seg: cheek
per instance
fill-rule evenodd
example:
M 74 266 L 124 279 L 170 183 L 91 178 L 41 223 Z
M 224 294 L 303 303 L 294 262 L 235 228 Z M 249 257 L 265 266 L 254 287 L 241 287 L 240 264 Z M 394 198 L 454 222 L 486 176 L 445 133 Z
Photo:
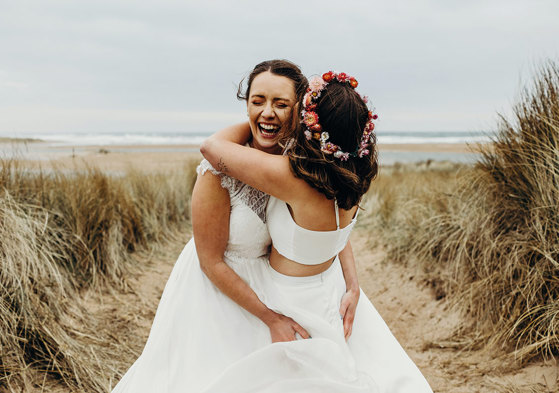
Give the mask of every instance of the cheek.
M 291 113 L 291 109 L 286 109 L 279 112 L 278 113 L 278 117 L 281 123 L 283 123 L 290 118 L 292 111 Z
M 256 121 L 258 117 L 260 112 L 257 107 L 251 106 L 250 106 L 247 108 L 247 112 L 249 119 L 251 122 L 255 122 Z

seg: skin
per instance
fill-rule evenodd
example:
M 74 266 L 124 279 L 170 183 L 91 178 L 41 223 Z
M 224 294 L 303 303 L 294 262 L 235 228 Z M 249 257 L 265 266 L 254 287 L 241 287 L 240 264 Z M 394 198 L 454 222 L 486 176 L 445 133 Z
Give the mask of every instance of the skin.
M 293 81 L 288 78 L 272 74 L 271 72 L 263 72 L 255 77 L 252 83 L 249 96 L 247 100 L 247 112 L 252 137 L 251 141 L 251 146 L 266 153 L 277 154 L 281 153 L 281 149 L 278 145 L 278 133 L 281 125 L 291 116 L 291 112 L 296 100 L 294 89 Z

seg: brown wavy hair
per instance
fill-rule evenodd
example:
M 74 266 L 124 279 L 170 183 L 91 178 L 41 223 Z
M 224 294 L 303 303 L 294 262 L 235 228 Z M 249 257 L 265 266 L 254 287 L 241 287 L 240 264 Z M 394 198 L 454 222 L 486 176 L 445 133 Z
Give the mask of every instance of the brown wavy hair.
M 250 94 L 250 90 L 253 82 L 256 76 L 264 72 L 270 72 L 273 74 L 286 77 L 293 81 L 294 85 L 295 93 L 298 102 L 302 101 L 304 95 L 308 86 L 308 80 L 302 73 L 299 67 L 295 64 L 287 60 L 281 59 L 270 60 L 264 61 L 256 65 L 249 75 L 246 87 L 243 88 L 244 78 L 239 84 L 237 94 L 237 98 L 240 100 L 247 100 Z
M 313 139 L 307 140 L 304 134 L 304 128 L 299 122 L 297 127 L 291 135 L 295 142 L 288 153 L 291 169 L 295 176 L 304 180 L 311 186 L 321 192 L 329 199 L 336 199 L 339 206 L 346 210 L 358 204 L 378 172 L 378 154 L 375 134 L 371 136 L 370 154 L 362 158 L 356 157 L 351 157 L 346 161 L 342 161 L 331 154 L 326 154 L 320 150 L 320 141 Z M 339 146 L 346 152 L 354 152 L 358 147 L 368 119 L 368 108 L 359 95 L 349 84 L 332 81 L 326 86 L 317 102 L 317 112 L 322 129 L 329 133 L 329 141 Z

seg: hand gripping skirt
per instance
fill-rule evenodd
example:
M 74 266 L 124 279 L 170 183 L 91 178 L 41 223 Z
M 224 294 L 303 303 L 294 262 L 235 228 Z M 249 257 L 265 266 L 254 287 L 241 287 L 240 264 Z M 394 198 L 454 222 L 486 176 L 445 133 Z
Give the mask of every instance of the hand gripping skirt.
M 282 275 L 271 268 L 265 258 L 244 258 L 227 255 L 226 261 L 253 289 L 262 301 L 270 308 L 294 319 L 308 331 L 313 338 L 284 343 L 271 343 L 268 327 L 221 293 L 200 270 L 192 240 L 180 256 L 163 293 L 146 346 L 142 354 L 114 389 L 114 393 L 131 392 L 138 393 L 167 392 L 242 393 L 255 392 L 274 393 L 293 392 L 348 393 L 357 392 L 416 393 L 431 392 L 429 386 L 417 368 L 405 353 L 365 295 L 361 293 L 351 338 L 346 342 L 343 335 L 343 326 L 339 311 L 340 301 L 346 289 L 340 264 L 337 259 L 327 271 L 313 277 L 294 277 Z

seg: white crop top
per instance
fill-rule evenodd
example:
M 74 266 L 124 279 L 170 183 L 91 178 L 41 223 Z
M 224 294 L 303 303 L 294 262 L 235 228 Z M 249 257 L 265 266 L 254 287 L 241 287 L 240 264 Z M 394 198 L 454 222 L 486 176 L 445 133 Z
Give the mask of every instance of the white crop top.
M 335 203 L 336 221 L 337 229 L 332 231 L 315 231 L 306 229 L 299 226 L 294 220 L 285 202 L 271 196 L 268 202 L 267 213 L 267 226 L 274 248 L 283 256 L 298 263 L 306 265 L 315 265 L 323 263 L 329 260 L 335 256 L 345 248 L 352 229 L 356 222 L 357 213 L 350 224 L 343 228 L 339 228 L 339 216 L 337 203 Z

